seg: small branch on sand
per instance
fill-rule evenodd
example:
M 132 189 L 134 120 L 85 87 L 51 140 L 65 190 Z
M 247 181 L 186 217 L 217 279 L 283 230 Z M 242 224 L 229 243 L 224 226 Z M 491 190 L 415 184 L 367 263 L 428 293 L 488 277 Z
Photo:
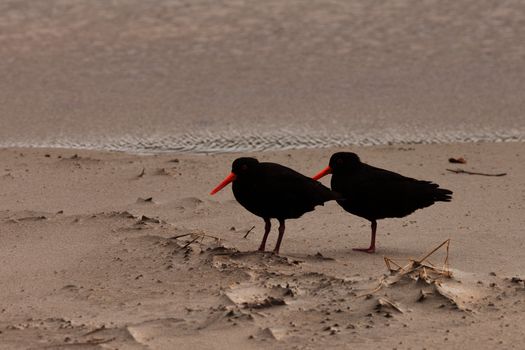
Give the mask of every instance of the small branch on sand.
M 377 286 L 373 290 L 358 296 L 366 296 L 368 300 L 375 293 L 379 291 L 383 288 L 391 287 L 401 281 L 422 281 L 428 286 L 423 290 L 417 285 L 420 290 L 420 294 L 416 301 L 420 302 L 432 294 L 441 296 L 445 298 L 459 310 L 471 313 L 473 304 L 471 299 L 473 298 L 469 290 L 465 290 L 457 286 L 462 281 L 454 279 L 448 264 L 449 260 L 449 251 L 450 239 L 448 239 L 429 252 L 419 259 L 409 259 L 409 263 L 404 267 L 385 256 L 385 263 L 390 271 L 390 275 L 385 275 L 381 277 Z M 377 297 L 378 303 L 376 308 L 388 307 L 403 313 L 403 309 L 396 303 L 385 298 L 387 294 L 385 291 L 384 296 Z M 428 260 L 435 252 L 443 248 L 447 249 L 443 264 L 443 268 L 439 268 Z
M 485 176 L 489 176 L 498 177 L 507 175 L 507 173 L 501 173 L 491 174 L 487 173 L 475 172 L 468 171 L 461 169 L 445 169 L 448 171 L 459 174 L 478 175 Z
M 389 258 L 385 256 L 384 259 L 386 265 L 390 272 L 391 271 L 397 271 L 391 267 L 391 264 L 395 265 L 398 269 L 402 269 L 402 266 L 401 266 L 394 261 Z
M 367 296 L 375 293 L 385 286 L 389 286 L 398 282 L 405 277 L 408 277 L 415 280 L 421 279 L 430 284 L 438 283 L 439 279 L 443 277 L 450 278 L 452 275 L 448 265 L 450 238 L 442 243 L 418 260 L 410 259 L 408 264 L 403 267 L 392 259 L 388 257 L 384 257 L 385 263 L 391 274 L 390 276 L 383 276 L 380 280 L 378 286 L 373 290 L 358 296 Z M 446 256 L 444 261 L 443 268 L 439 268 L 428 261 L 428 258 L 441 248 L 444 246 L 446 247 Z
M 188 233 L 170 237 L 170 239 L 176 240 L 180 238 L 189 236 L 193 238 L 185 244 L 182 248 L 183 249 L 187 248 L 190 245 L 200 239 L 201 239 L 200 243 L 202 243 L 205 238 L 210 238 L 216 241 L 216 242 L 220 241 L 220 238 L 206 234 L 202 232 L 195 232 L 191 233 Z
M 136 177 L 141 178 L 145 175 L 145 169 L 144 166 L 141 172 L 141 173 Z
M 80 346 L 85 345 L 96 345 L 108 343 L 113 341 L 117 338 L 115 337 L 111 337 L 113 338 L 103 339 L 91 339 L 85 342 L 81 342 L 72 344 L 70 345 L 76 345 Z
M 184 249 L 188 247 L 190 245 L 196 241 L 200 238 L 202 237 L 200 236 L 195 237 L 193 240 L 190 241 L 181 248 Z
M 246 239 L 249 234 L 255 227 L 256 226 L 252 226 L 246 233 L 243 238 Z
M 172 239 L 176 240 L 176 239 L 192 235 L 192 233 L 187 233 L 185 234 L 179 235 L 171 237 L 169 238 Z
M 435 252 L 439 249 L 446 244 L 447 253 L 445 261 L 445 264 L 448 260 L 448 255 L 449 251 L 450 239 L 448 239 L 435 248 L 430 252 L 427 254 L 422 258 L 416 261 L 415 261 L 418 265 L 420 264 L 433 254 Z
M 377 309 L 381 309 L 383 307 L 389 307 L 399 312 L 400 313 L 404 313 L 405 311 L 396 303 L 385 297 L 381 297 L 378 299 L 378 303 L 376 306 Z
M 101 325 L 103 326 L 98 327 L 95 329 L 88 332 L 82 335 L 85 336 L 90 335 L 100 331 L 106 329 L 105 325 Z

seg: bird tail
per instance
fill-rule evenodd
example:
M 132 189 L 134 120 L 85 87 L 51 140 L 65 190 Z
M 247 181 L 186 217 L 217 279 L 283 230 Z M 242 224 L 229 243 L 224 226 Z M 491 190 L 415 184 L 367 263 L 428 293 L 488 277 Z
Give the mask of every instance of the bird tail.
M 452 200 L 452 196 L 453 192 L 447 189 L 437 188 L 434 192 L 434 201 L 438 201 L 449 202 Z

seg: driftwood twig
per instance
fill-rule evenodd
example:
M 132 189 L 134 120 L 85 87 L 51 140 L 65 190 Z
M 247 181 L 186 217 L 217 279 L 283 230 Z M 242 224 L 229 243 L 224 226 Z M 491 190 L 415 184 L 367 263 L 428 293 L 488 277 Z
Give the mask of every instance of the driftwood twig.
M 191 232 L 193 233 L 188 233 L 170 237 L 170 239 L 176 240 L 180 238 L 189 236 L 192 238 L 191 240 L 186 242 L 186 244 L 181 248 L 183 249 L 187 248 L 189 246 L 200 239 L 200 243 L 202 243 L 205 238 L 210 238 L 216 241 L 216 242 L 220 241 L 220 238 L 201 232 Z
M 196 237 L 190 241 L 185 244 L 182 248 L 183 249 L 187 248 L 190 245 L 195 242 L 200 238 L 201 238 L 201 236 L 196 236 L 198 237 Z M 203 237 L 205 236 L 202 236 L 202 238 Z
M 445 169 L 448 171 L 459 174 L 461 173 L 462 174 L 474 175 L 489 176 L 498 177 L 507 175 L 507 173 L 498 173 L 494 174 L 477 172 L 468 171 L 461 169 Z
M 388 257 L 384 257 L 385 264 L 390 272 L 390 276 L 384 276 L 380 279 L 377 287 L 372 290 L 357 296 L 360 297 L 370 295 L 375 293 L 384 287 L 389 286 L 398 282 L 403 278 L 406 277 L 416 280 L 420 278 L 430 284 L 437 283 L 440 277 L 446 277 L 450 278 L 452 276 L 448 264 L 450 239 L 447 239 L 435 248 L 418 260 L 410 259 L 408 264 L 403 267 L 392 259 Z M 438 268 L 433 264 L 428 261 L 428 258 L 441 248 L 444 246 L 446 247 L 446 255 L 442 269 Z
M 447 244 L 447 256 L 445 261 L 448 261 L 448 254 L 449 250 L 448 248 L 450 243 L 450 239 L 448 239 L 442 243 L 431 251 L 422 258 L 416 261 L 417 264 L 420 264 L 433 254 L 435 252 L 439 249 L 446 244 Z
M 246 233 L 243 238 L 246 239 L 249 234 L 255 227 L 256 226 L 252 226 Z

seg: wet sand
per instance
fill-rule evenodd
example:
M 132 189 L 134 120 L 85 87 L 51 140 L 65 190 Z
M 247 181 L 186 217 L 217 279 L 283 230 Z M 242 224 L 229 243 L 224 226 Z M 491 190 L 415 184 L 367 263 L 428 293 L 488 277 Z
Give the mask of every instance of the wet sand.
M 131 150 L 188 150 L 192 151 L 281 149 L 285 147 L 322 147 L 355 144 L 366 145 L 411 142 L 435 142 L 525 140 L 524 98 L 525 84 L 525 4 L 519 1 L 496 2 L 489 0 L 455 1 L 430 1 L 400 0 L 394 2 L 346 1 L 247 1 L 117 0 L 111 1 L 11 0 L 0 3 L 0 97 L 0 146 L 44 146 Z
M 59 149 L 0 149 L 0 195 L 0 348 L 107 349 L 207 349 L 258 348 L 297 349 L 347 347 L 367 349 L 450 348 L 521 348 L 524 329 L 523 239 L 525 186 L 523 182 L 525 143 L 463 144 L 396 146 L 350 148 L 366 162 L 422 179 L 428 179 L 454 191 L 452 203 L 440 203 L 401 219 L 379 221 L 377 255 L 354 252 L 351 248 L 369 243 L 369 226 L 365 220 L 349 215 L 332 202 L 297 220 L 288 221 L 280 256 L 256 253 L 263 227 L 263 221 L 244 210 L 234 199 L 229 187 L 212 197 L 207 194 L 229 171 L 236 154 L 195 155 L 183 154 L 145 155 Z M 374 291 L 388 272 L 383 257 L 387 256 L 401 264 L 425 254 L 449 237 L 451 279 L 441 277 L 441 287 L 408 277 Z M 252 153 L 260 159 L 284 164 L 311 175 L 323 167 L 335 149 Z M 508 174 L 499 178 L 450 173 L 446 168 Z M 429 259 L 439 267 L 445 256 L 441 250 Z M 448 164 L 448 157 L 461 157 L 468 161 L 465 165 Z M 276 231 L 270 235 L 269 248 L 274 246 Z M 255 229 L 243 240 L 252 225 Z

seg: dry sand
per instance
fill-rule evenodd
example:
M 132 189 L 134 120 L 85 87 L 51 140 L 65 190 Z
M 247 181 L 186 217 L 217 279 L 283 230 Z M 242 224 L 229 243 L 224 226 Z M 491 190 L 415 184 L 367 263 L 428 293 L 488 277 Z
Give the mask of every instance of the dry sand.
M 69 349 L 162 349 L 305 348 L 338 347 L 370 349 L 475 348 L 523 348 L 525 285 L 515 276 L 523 276 L 523 255 L 525 143 L 394 146 L 350 149 L 370 163 L 419 178 L 432 180 L 455 192 L 452 203 L 440 203 L 405 218 L 379 221 L 378 254 L 370 255 L 351 251 L 352 247 L 366 245 L 369 240 L 368 222 L 346 213 L 332 202 L 298 220 L 289 220 L 280 256 L 255 252 L 262 234 L 263 222 L 236 203 L 229 187 L 212 198 L 207 193 L 227 173 L 236 154 L 204 155 L 171 154 L 159 155 L 139 155 L 55 149 L 1 149 L 0 179 L 0 347 L 4 349 L 50 348 Z M 453 279 L 442 278 L 449 298 L 438 293 L 435 286 L 407 278 L 371 293 L 387 272 L 383 255 L 402 262 L 419 257 L 450 237 L 450 257 Z M 334 149 L 256 153 L 258 159 L 282 163 L 310 175 L 323 168 Z M 467 170 L 508 173 L 500 178 L 449 173 L 444 169 L 460 167 Z M 447 162 L 450 156 L 467 158 L 468 164 L 457 166 Z M 430 258 L 435 264 L 444 258 L 443 251 Z M 256 228 L 243 240 L 243 235 L 253 224 Z M 269 248 L 273 247 L 276 234 L 272 232 Z M 418 303 L 422 289 L 427 297 Z M 401 311 L 387 305 L 391 300 Z M 190 234 L 177 239 L 171 237 Z

